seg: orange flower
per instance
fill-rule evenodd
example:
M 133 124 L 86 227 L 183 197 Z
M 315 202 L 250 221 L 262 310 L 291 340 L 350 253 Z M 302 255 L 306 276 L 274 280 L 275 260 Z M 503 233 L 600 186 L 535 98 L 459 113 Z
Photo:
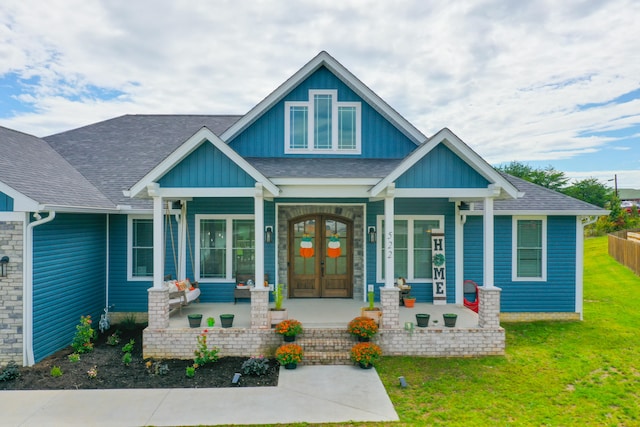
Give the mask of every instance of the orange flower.
M 366 338 L 369 338 L 376 334 L 378 330 L 378 326 L 376 322 L 372 318 L 360 316 L 353 319 L 348 325 L 348 332 L 353 335 Z
M 275 330 L 276 333 L 281 335 L 288 336 L 295 336 L 303 332 L 302 323 L 294 319 L 287 319 L 289 320 L 284 320 L 277 324 Z
M 351 350 L 351 360 L 356 363 L 360 363 L 366 365 L 375 365 L 381 356 L 382 355 L 382 351 L 380 347 L 370 342 L 362 342 L 354 345 Z
M 303 352 L 302 347 L 296 344 L 286 344 L 279 347 L 276 351 L 275 356 L 279 363 L 283 365 L 294 363 L 298 363 L 302 360 Z

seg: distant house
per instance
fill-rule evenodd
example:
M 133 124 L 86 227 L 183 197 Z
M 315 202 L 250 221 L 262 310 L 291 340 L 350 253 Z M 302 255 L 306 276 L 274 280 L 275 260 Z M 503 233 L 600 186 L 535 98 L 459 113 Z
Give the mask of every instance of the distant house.
M 0 347 L 0 361 L 15 359 L 29 365 L 68 345 L 81 315 L 99 316 L 108 301 L 118 313 L 148 312 L 155 289 L 162 299 L 165 275 L 199 281 L 202 303 L 233 302 L 237 274 L 251 272 L 258 289 L 267 275 L 272 283 L 283 283 L 288 298 L 341 299 L 364 301 L 370 284 L 384 307 L 397 306 L 396 278 L 404 277 L 420 303 L 462 305 L 464 279 L 474 280 L 485 290 L 501 289 L 496 298 L 502 320 L 582 318 L 582 269 L 583 225 L 593 217 L 607 213 L 600 208 L 496 171 L 448 128 L 428 138 L 326 52 L 320 53 L 245 115 L 126 115 L 40 139 L 0 127 L 0 257 L 8 257 L 6 276 L 0 278 Z M 401 329 L 391 309 L 383 326 L 392 332 Z M 264 328 L 261 307 L 251 328 Z

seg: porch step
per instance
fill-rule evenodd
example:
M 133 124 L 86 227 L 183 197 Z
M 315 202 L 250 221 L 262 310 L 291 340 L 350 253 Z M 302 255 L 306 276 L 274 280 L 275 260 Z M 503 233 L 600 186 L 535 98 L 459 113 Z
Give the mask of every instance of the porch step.
M 296 338 L 296 342 L 304 349 L 304 355 L 303 364 L 312 365 L 341 365 L 350 364 L 350 349 L 357 342 L 346 330 L 344 326 L 340 328 L 305 328 L 304 333 L 300 335 Z

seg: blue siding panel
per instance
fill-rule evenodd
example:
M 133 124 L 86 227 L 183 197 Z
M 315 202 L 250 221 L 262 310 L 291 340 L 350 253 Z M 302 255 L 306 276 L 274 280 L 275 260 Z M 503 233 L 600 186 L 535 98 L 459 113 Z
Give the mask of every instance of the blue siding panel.
M 159 184 L 163 187 L 253 187 L 256 181 L 247 173 L 243 170 L 210 142 L 206 141 L 160 179 Z
M 232 148 L 244 157 L 284 157 L 284 105 L 286 101 L 308 101 L 308 90 L 313 89 L 336 89 L 338 93 L 338 101 L 362 102 L 362 153 L 360 157 L 365 158 L 403 158 L 417 147 L 414 143 L 334 75 L 326 67 L 321 67 L 296 87 L 283 99 L 266 112 L 255 122 L 229 143 Z M 286 157 L 316 157 L 319 155 L 287 154 Z M 355 157 L 352 155 L 334 155 L 330 157 Z M 324 155 L 320 157 L 329 157 Z
M 129 281 L 127 271 L 127 215 L 110 215 L 109 222 L 109 256 L 110 260 L 109 277 L 109 304 L 113 305 L 112 312 L 146 312 L 148 308 L 148 289 L 153 286 L 152 280 L 134 281 Z M 174 240 L 174 247 L 172 247 L 169 230 L 165 234 L 165 274 L 171 274 L 176 278 L 176 272 L 173 252 L 177 253 L 178 242 L 177 237 L 178 228 L 174 217 L 171 217 Z
M 512 281 L 512 216 L 497 216 L 494 221 L 495 231 L 495 254 L 494 263 L 495 285 L 501 288 L 501 311 L 508 312 L 575 312 L 575 302 L 576 292 L 575 279 L 576 261 L 575 257 L 576 237 L 575 216 L 561 217 L 548 216 L 547 221 L 547 278 L 546 282 L 532 281 Z M 468 217 L 464 232 L 464 267 L 465 279 L 471 279 L 482 285 L 483 264 L 482 251 L 476 248 L 482 248 L 482 217 Z
M 14 202 L 13 200 L 14 199 L 2 192 L 0 192 L 0 212 L 12 212 L 14 207 Z
M 90 315 L 97 320 L 105 305 L 106 245 L 106 215 L 58 214 L 53 221 L 34 228 L 33 241 L 33 296 L 34 354 L 36 362 L 53 353 L 70 345 L 81 316 Z
M 396 188 L 486 188 L 489 182 L 447 147 L 443 144 L 440 144 L 433 149 L 423 158 L 397 179 L 396 184 Z

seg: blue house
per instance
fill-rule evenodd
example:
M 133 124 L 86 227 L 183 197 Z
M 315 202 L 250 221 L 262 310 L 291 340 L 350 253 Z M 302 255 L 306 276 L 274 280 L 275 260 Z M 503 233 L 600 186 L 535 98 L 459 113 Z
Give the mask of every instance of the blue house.
M 239 277 L 251 276 L 249 327 L 233 336 L 216 329 L 221 346 L 239 339 L 256 352 L 273 345 L 268 308 L 270 283 L 282 283 L 287 297 L 319 303 L 341 299 L 364 302 L 370 290 L 383 309 L 381 343 L 388 354 L 448 355 L 463 340 L 466 354 L 500 354 L 504 349 L 504 335 L 499 320 L 582 319 L 583 224 L 607 211 L 497 171 L 447 128 L 427 138 L 325 51 L 320 53 L 245 115 L 126 115 L 41 139 L 0 127 L 0 256 L 9 258 L 0 281 L 0 304 L 5 315 L 0 320 L 0 362 L 19 359 L 27 366 L 70 344 L 79 316 L 89 314 L 97 318 L 108 304 L 116 314 L 148 313 L 149 328 L 145 332 L 145 353 L 190 357 L 193 348 L 174 348 L 180 334 L 196 333 L 172 327 L 169 318 L 170 298 L 165 276 L 199 282 L 201 304 L 234 302 Z M 475 325 L 448 335 L 430 329 L 411 335 L 407 350 L 398 350 L 395 337 L 403 333 L 400 314 L 398 278 L 404 278 L 417 302 L 463 308 L 465 279 L 479 285 L 480 305 Z M 442 350 L 424 351 L 426 340 Z

